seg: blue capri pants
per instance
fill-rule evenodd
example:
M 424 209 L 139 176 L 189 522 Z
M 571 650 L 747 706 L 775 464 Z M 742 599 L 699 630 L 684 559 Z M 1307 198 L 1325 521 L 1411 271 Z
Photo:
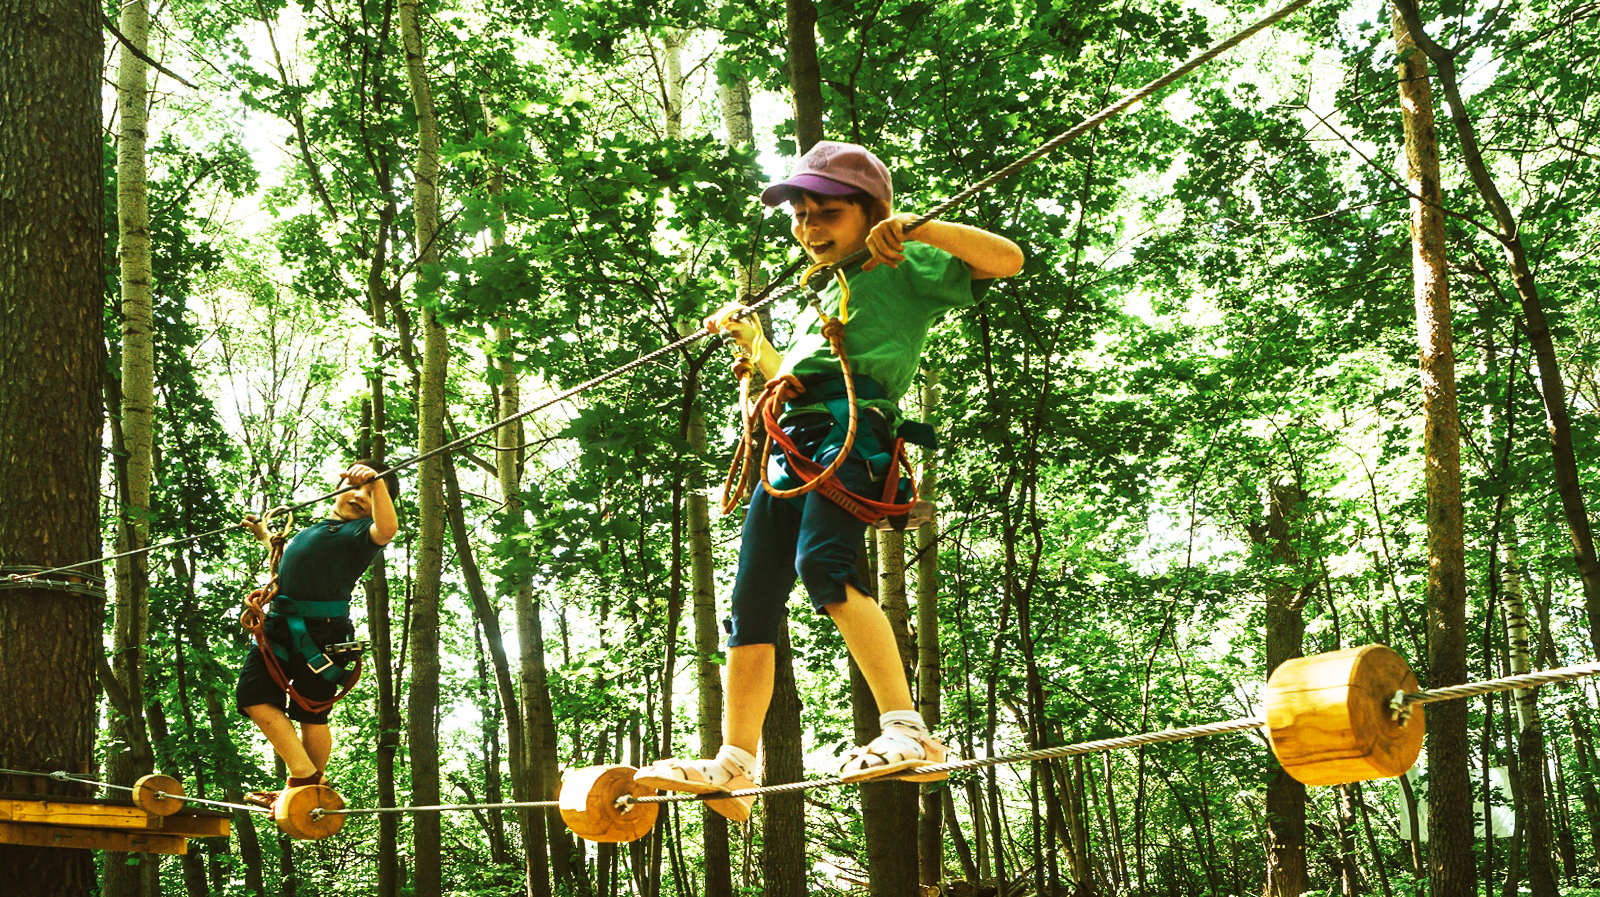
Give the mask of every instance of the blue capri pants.
M 866 524 L 816 491 L 791 499 L 775 499 L 758 483 L 750 501 L 744 526 L 730 618 L 726 622 L 729 647 L 777 643 L 785 624 L 786 606 L 797 577 L 803 584 L 817 613 L 826 613 L 826 605 L 846 601 L 846 583 L 869 596 L 874 594 L 855 570 Z M 800 450 L 826 467 L 838 453 L 836 446 L 818 458 L 814 452 L 836 425 L 830 414 L 803 414 L 783 423 L 783 427 Z M 836 475 L 843 486 L 860 496 L 876 498 L 883 488 L 881 479 L 875 480 L 866 462 L 854 448 Z M 887 425 L 879 414 L 864 411 L 858 421 L 875 429 L 883 445 L 887 443 Z M 769 462 L 769 477 L 774 479 L 787 468 L 776 446 Z

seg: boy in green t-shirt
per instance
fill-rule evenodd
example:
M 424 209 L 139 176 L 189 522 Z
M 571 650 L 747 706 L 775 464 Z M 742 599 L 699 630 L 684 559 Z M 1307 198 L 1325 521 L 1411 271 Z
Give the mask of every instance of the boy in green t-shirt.
M 757 487 L 747 512 L 729 622 L 724 745 L 714 759 L 663 759 L 638 771 L 635 780 L 650 787 L 704 793 L 753 787 L 754 756 L 773 689 L 776 643 L 795 578 L 802 579 L 817 611 L 832 616 L 878 703 L 883 734 L 845 759 L 842 775 L 856 781 L 945 762 L 946 752 L 915 709 L 889 622 L 854 569 L 866 524 L 816 490 L 793 499 L 777 499 Z M 789 179 L 766 188 L 761 197 L 766 205 L 790 204 L 794 236 L 814 263 L 835 263 L 865 248 L 872 254 L 859 268 L 846 270 L 850 291 L 844 341 L 859 395 L 868 394 L 858 426 L 872 429 L 880 447 L 892 444 L 891 432 L 902 422 L 897 403 L 911 385 L 930 326 L 949 310 L 973 304 L 991 280 L 1019 273 L 1024 257 L 1014 242 L 978 228 L 932 220 L 908 234 L 904 228 L 920 216 L 893 213 L 889 170 L 869 151 L 856 145 L 822 141 L 801 157 Z M 706 319 L 707 329 L 730 334 L 767 380 L 791 373 L 810 389 L 841 376 L 817 318 L 809 314 L 783 355 L 767 342 L 756 319 L 733 320 L 743 306 L 733 305 Z M 802 397 L 789 405 L 780 424 L 804 453 L 826 466 L 838 453 L 834 416 Z M 837 473 L 840 483 L 857 495 L 875 495 L 883 472 L 874 470 L 857 446 Z M 729 798 L 709 802 L 716 811 L 736 820 L 747 818 L 754 798 Z M 839 317 L 842 291 L 833 282 L 821 291 L 823 308 Z M 781 453 L 771 460 L 773 481 L 790 473 Z

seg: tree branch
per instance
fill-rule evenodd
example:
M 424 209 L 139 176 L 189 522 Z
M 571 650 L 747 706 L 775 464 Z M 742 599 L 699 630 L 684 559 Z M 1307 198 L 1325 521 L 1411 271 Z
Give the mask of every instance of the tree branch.
M 196 85 L 173 72 L 151 57 L 143 50 L 133 44 L 126 36 L 122 34 L 117 26 L 103 11 L 101 15 L 103 26 L 127 49 L 135 56 L 157 70 L 190 89 L 196 89 Z

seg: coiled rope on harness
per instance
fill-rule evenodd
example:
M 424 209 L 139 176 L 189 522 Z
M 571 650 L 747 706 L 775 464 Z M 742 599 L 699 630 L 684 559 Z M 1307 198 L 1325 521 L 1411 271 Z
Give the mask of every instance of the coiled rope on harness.
M 838 480 L 837 473 L 849 457 L 858 437 L 859 413 L 855 379 L 843 341 L 844 327 L 848 320 L 849 284 L 841 269 L 831 268 L 841 290 L 838 317 L 830 316 L 822 307 L 819 294 L 809 284 L 810 277 L 830 266 L 819 263 L 805 272 L 799 283 L 822 322 L 821 332 L 838 362 L 848 408 L 845 434 L 836 454 L 826 467 L 804 454 L 778 423 L 783 404 L 797 402 L 808 390 L 793 373 L 769 380 L 755 399 L 750 401 L 754 373 L 759 369 L 742 348 L 732 367 L 740 382 L 742 433 L 722 489 L 721 508 L 727 514 L 745 503 L 753 486 L 752 466 L 759 467 L 760 486 L 775 499 L 790 499 L 816 491 L 869 525 L 885 518 L 909 514 L 919 499 L 914 476 L 908 478 L 913 488 L 909 502 L 891 502 L 898 490 L 900 469 L 911 470 L 902 439 L 894 440 L 882 497 L 875 500 L 853 493 Z M 768 465 L 775 442 L 801 485 L 781 489 L 772 483 Z
M 240 616 L 240 626 L 253 635 L 266 667 L 275 684 L 288 694 L 295 703 L 310 714 L 324 713 L 350 692 L 359 681 L 362 670 L 362 660 L 358 654 L 353 666 L 345 676 L 340 689 L 333 697 L 325 699 L 307 698 L 296 689 L 293 682 L 284 670 L 271 641 L 266 634 L 266 624 L 274 599 L 279 598 L 278 571 L 293 523 L 293 513 L 286 513 L 282 528 L 270 534 L 268 560 L 270 575 L 267 585 L 252 591 L 245 597 Z

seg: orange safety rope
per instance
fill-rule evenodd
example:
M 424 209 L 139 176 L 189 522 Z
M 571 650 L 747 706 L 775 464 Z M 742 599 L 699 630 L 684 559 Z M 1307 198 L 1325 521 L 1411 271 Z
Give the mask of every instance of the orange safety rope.
M 278 594 L 278 570 L 293 522 L 293 513 L 288 513 L 281 529 L 270 536 L 268 558 L 270 577 L 268 584 L 249 593 L 244 600 L 240 618 L 240 626 L 253 635 L 273 681 L 291 697 L 297 705 L 309 713 L 320 713 L 329 709 L 348 694 L 360 680 L 363 664 L 359 655 L 351 673 L 340 691 L 329 699 L 310 699 L 298 692 L 282 667 L 265 633 L 265 624 L 272 599 Z
M 895 494 L 901 467 L 912 473 L 902 440 L 896 438 L 882 502 L 871 500 L 851 492 L 837 481 L 836 473 L 852 452 L 858 428 L 858 410 L 853 375 L 843 343 L 843 330 L 850 289 L 841 271 L 834 271 L 841 286 L 840 318 L 831 317 L 816 303 L 816 309 L 823 322 L 822 334 L 828 341 L 833 355 L 838 359 L 850 409 L 844 441 L 832 462 L 825 468 L 804 455 L 778 426 L 776 412 L 785 402 L 803 395 L 806 389 L 792 373 L 769 381 L 755 400 L 750 402 L 751 378 L 756 366 L 742 353 L 734 363 L 734 373 L 740 380 L 742 434 L 722 489 L 721 506 L 724 513 L 729 513 L 744 503 L 752 486 L 751 466 L 759 466 L 761 486 L 776 499 L 794 498 L 816 490 L 865 523 L 873 523 L 891 516 L 909 514 L 919 499 L 914 474 L 910 478 L 914 492 L 910 501 L 902 504 L 886 500 Z M 767 464 L 776 441 L 802 485 L 789 489 L 778 489 L 770 482 Z M 802 288 L 813 273 L 826 266 L 815 265 L 801 277 Z

